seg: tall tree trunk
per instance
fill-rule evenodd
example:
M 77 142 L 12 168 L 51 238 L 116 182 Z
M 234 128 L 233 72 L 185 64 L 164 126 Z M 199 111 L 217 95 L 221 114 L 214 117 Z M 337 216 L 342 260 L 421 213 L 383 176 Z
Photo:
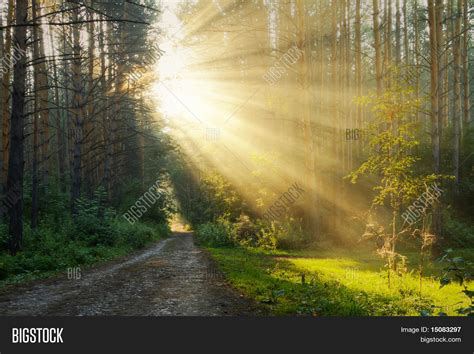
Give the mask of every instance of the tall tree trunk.
M 39 49 L 40 42 L 39 35 L 39 26 L 33 26 L 32 30 L 33 32 L 33 56 L 32 60 L 34 64 L 34 100 L 33 123 L 33 135 L 32 158 L 32 194 L 31 217 L 31 229 L 36 229 L 38 222 L 38 210 L 39 206 L 38 185 L 38 151 L 39 147 L 38 140 L 38 123 L 40 112 L 40 88 L 40 80 L 41 72 L 39 60 L 44 60 L 40 58 Z M 34 24 L 38 21 L 38 5 L 37 0 L 32 0 L 32 15 Z
M 95 141 L 96 132 L 94 128 L 94 122 L 93 118 L 94 114 L 94 103 L 95 99 L 94 94 L 94 52 L 95 48 L 94 43 L 94 24 L 92 11 L 88 11 L 88 20 L 90 21 L 87 26 L 88 34 L 88 63 L 87 114 L 84 126 L 85 135 L 84 144 L 84 180 L 86 181 L 87 193 L 92 196 L 96 180 L 96 172 L 94 154 L 93 148 Z
M 34 26 L 37 27 L 38 48 L 39 92 L 39 114 L 41 125 L 40 135 L 41 153 L 41 179 L 44 185 L 47 185 L 47 181 L 49 176 L 50 167 L 49 144 L 50 140 L 49 125 L 50 125 L 49 118 L 49 100 L 48 67 L 45 52 L 45 41 L 42 26 Z M 37 14 L 38 18 L 41 18 L 41 7 L 37 5 Z M 39 5 L 41 2 L 37 2 Z
M 300 59 L 299 78 L 298 80 L 300 85 L 302 105 L 301 104 L 302 120 L 303 136 L 305 151 L 305 160 L 304 164 L 305 174 L 305 184 L 307 189 L 308 201 L 306 211 L 306 222 L 312 232 L 315 233 L 317 229 L 317 224 L 316 211 L 314 203 L 314 197 L 316 193 L 314 186 L 314 158 L 313 139 L 310 118 L 310 103 L 308 95 L 310 88 L 309 68 L 311 67 L 311 43 L 306 24 L 306 13 L 303 0 L 297 0 L 297 24 L 298 28 L 297 43 L 299 49 L 303 54 Z
M 456 185 L 456 192 L 458 192 L 459 182 L 460 182 L 459 169 L 460 141 L 462 108 L 461 105 L 461 55 L 460 51 L 461 43 L 461 29 L 462 7 L 462 0 L 457 0 L 457 6 L 454 17 L 455 24 L 454 25 L 453 55 L 454 63 L 454 97 L 453 120 L 453 162 L 455 170 L 454 172 Z
M 2 174 L 2 187 L 6 190 L 6 185 L 8 173 L 10 137 L 9 131 L 10 127 L 10 89 L 11 65 L 9 61 L 9 65 L 4 68 L 4 73 L 2 81 L 2 95 L 1 99 L 2 111 L 2 155 L 3 159 Z M 8 9 L 5 34 L 4 56 L 2 58 L 11 57 L 12 53 L 11 46 L 12 48 L 12 43 L 11 26 L 13 22 L 14 8 L 14 0 L 8 0 Z
M 464 32 L 463 37 L 463 78 L 464 76 L 463 89 L 464 93 L 463 98 L 464 102 L 463 107 L 463 122 L 466 129 L 464 130 L 468 130 L 471 119 L 470 114 L 470 83 L 469 60 L 469 30 L 468 30 L 471 26 L 469 21 L 468 6 L 468 0 L 463 0 L 463 28 Z
M 404 52 L 404 59 L 406 66 L 410 65 L 410 54 L 409 43 L 408 28 L 407 7 L 407 0 L 403 0 L 403 5 L 402 9 L 403 15 L 403 24 Z
M 437 16 L 438 11 L 435 7 L 434 0 L 428 0 L 428 18 L 429 26 L 430 48 L 430 57 L 431 63 L 430 68 L 431 84 L 430 88 L 431 106 L 431 112 L 430 116 L 431 120 L 431 131 L 432 149 L 434 169 L 434 174 L 439 174 L 440 170 L 440 134 L 439 130 L 440 126 L 440 109 L 439 104 L 440 100 L 439 81 L 440 77 L 439 72 L 439 50 L 437 34 L 439 33 L 437 27 L 438 23 Z M 433 211 L 433 232 L 436 236 L 441 237 L 441 216 L 439 208 L 435 207 Z
M 24 144 L 24 123 L 25 93 L 26 63 L 26 34 L 28 19 L 28 2 L 23 0 L 17 0 L 15 12 L 16 26 L 14 29 L 14 42 L 20 52 L 19 58 L 15 62 L 13 70 L 12 105 L 10 125 L 10 144 L 8 164 L 7 193 L 15 197 L 9 208 L 9 236 L 8 247 L 10 252 L 14 254 L 21 249 L 23 234 L 23 198 Z
M 418 12 L 418 0 L 414 0 L 413 9 L 414 32 L 414 50 L 415 68 L 416 66 L 415 75 L 415 91 L 416 97 L 418 100 L 420 93 L 420 81 L 419 58 L 419 35 Z M 419 120 L 419 111 L 417 110 L 415 118 L 418 123 Z
M 362 54 L 361 23 L 361 17 L 360 0 L 356 0 L 355 9 L 355 29 L 354 27 L 355 35 L 354 43 L 355 49 L 355 72 L 356 90 L 356 94 L 359 98 L 362 94 Z M 357 104 L 356 121 L 356 126 L 358 130 L 362 129 L 362 106 Z M 361 154 L 361 144 L 358 144 L 357 154 Z
M 2 199 L 0 199 L 0 221 L 2 221 L 5 215 L 5 208 L 3 208 L 3 201 L 5 189 L 6 185 L 3 182 L 3 178 L 4 177 L 0 176 L 0 195 Z M 4 36 L 3 21 L 3 17 L 1 13 L 0 14 L 0 58 L 4 58 Z M 4 90 L 2 82 L 0 83 L 0 102 L 3 102 L 3 95 Z M 3 163 L 4 165 L 3 157 L 3 153 L 0 162 L 0 174 L 3 170 Z M 1 139 L 0 145 L 3 149 L 3 134 L 0 134 L 0 141 Z M 4 74 L 2 67 L 2 78 Z
M 374 36 L 375 58 L 376 75 L 377 93 L 379 95 L 381 95 L 383 88 L 381 53 L 380 33 L 379 16 L 379 11 L 378 0 L 373 0 L 373 24 Z
M 64 89 L 63 98 L 63 107 L 62 112 L 65 123 L 64 131 L 65 131 L 64 147 L 66 156 L 67 168 L 70 176 L 72 176 L 73 164 L 73 149 L 74 145 L 73 140 L 74 130 L 73 126 L 74 126 L 72 110 L 73 110 L 72 98 L 71 91 L 74 91 L 74 87 L 71 83 L 73 76 L 70 69 L 72 67 L 70 62 L 73 57 L 72 31 L 71 25 L 64 28 L 62 35 L 62 43 L 63 53 L 66 60 L 63 60 L 62 71 L 62 76 Z M 62 21 L 66 23 L 66 17 L 63 11 L 62 17 Z
M 385 0 L 385 11 L 384 15 L 385 19 L 385 42 L 384 65 L 384 69 L 386 73 L 387 85 L 390 89 L 392 81 L 392 72 L 391 68 L 392 62 L 392 45 L 393 47 L 392 40 L 392 0 Z
M 401 60 L 401 19 L 400 4 L 400 0 L 396 0 L 396 22 L 395 31 L 396 43 L 395 47 L 396 64 L 400 66 Z
M 98 164 L 98 182 L 107 192 L 108 190 L 107 185 L 104 185 L 105 171 L 105 166 L 107 158 L 107 149 L 109 142 L 109 127 L 107 111 L 109 88 L 107 84 L 106 49 L 107 51 L 105 37 L 106 33 L 104 29 L 105 24 L 101 23 L 99 25 L 99 34 L 98 39 L 99 43 L 100 75 L 100 93 L 101 97 L 100 106 L 100 119 L 102 128 L 100 136 L 100 140 L 102 143 L 102 148 L 99 149 L 100 154 Z
M 436 23 L 437 21 L 436 28 L 437 53 L 438 69 L 437 89 L 438 93 L 438 111 L 437 120 L 439 139 L 439 143 L 441 144 L 443 129 L 443 123 L 445 120 L 445 96 L 446 94 L 444 84 L 444 74 L 447 69 L 445 66 L 446 62 L 445 61 L 446 53 L 444 49 L 445 39 L 444 41 L 443 23 L 444 5 L 443 0 L 436 0 L 435 9 Z
M 434 0 L 428 0 L 428 18 L 429 26 L 430 48 L 430 59 L 431 63 L 430 68 L 431 84 L 430 88 L 431 106 L 431 110 L 430 114 L 431 120 L 431 130 L 432 152 L 434 167 L 434 171 L 437 175 L 440 170 L 440 139 L 438 123 L 439 119 L 439 87 L 438 82 L 439 78 L 438 57 L 437 28 L 436 12 L 435 7 Z
M 72 81 L 74 93 L 73 102 L 74 121 L 73 134 L 73 153 L 71 197 L 71 210 L 73 215 L 77 215 L 76 203 L 81 194 L 82 160 L 83 136 L 84 113 L 83 100 L 83 90 L 81 68 L 80 24 L 77 24 L 79 18 L 79 8 L 77 7 L 73 9 L 72 16 L 72 21 L 76 23 L 72 27 L 73 40 Z
M 56 133 L 57 147 L 57 161 L 58 171 L 59 187 L 62 193 L 66 193 L 65 166 L 66 156 L 65 152 L 66 150 L 64 128 L 62 124 L 60 105 L 59 84 L 57 63 L 55 58 L 53 57 L 52 63 L 53 69 L 54 95 L 55 99 L 55 103 L 56 109 L 54 110 L 55 116 Z M 54 42 L 53 31 L 51 27 L 49 28 L 50 36 L 50 47 L 54 49 Z M 66 106 L 67 104 L 63 105 Z
M 111 174 L 114 156 L 114 152 L 113 150 L 117 127 L 116 120 L 117 118 L 115 114 L 109 114 L 110 110 L 107 110 L 108 117 L 106 127 L 107 127 L 106 146 L 104 165 L 104 172 L 103 183 L 107 193 L 109 201 L 113 198 L 112 186 L 112 178 Z M 107 104 L 108 107 L 114 107 L 115 96 L 112 94 L 113 86 L 114 65 L 108 65 L 108 81 L 106 89 L 106 95 L 108 95 Z M 116 50 L 113 44 L 113 32 L 112 25 L 108 23 L 107 30 L 107 49 L 111 57 Z

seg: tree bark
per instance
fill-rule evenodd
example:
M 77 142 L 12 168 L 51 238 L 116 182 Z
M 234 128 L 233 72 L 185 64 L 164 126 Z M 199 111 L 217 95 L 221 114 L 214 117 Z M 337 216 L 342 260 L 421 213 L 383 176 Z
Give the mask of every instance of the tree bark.
M 33 32 L 33 58 L 32 58 L 34 65 L 34 101 L 33 124 L 33 135 L 32 158 L 32 194 L 31 217 L 31 229 L 36 229 L 38 222 L 38 210 L 39 206 L 38 185 L 38 151 L 39 147 L 38 140 L 38 123 L 40 112 L 39 108 L 40 106 L 40 79 L 41 71 L 39 62 L 40 58 L 39 49 L 39 45 L 40 41 L 38 32 L 39 32 L 38 26 L 33 26 L 32 30 Z M 38 8 L 37 0 L 32 0 L 32 12 L 33 22 L 37 22 Z
M 396 64 L 400 66 L 401 60 L 401 19 L 400 4 L 400 0 L 396 0 L 396 23 L 395 30 L 396 44 L 395 48 Z
M 26 63 L 26 32 L 28 20 L 28 2 L 23 0 L 16 0 L 15 16 L 17 25 L 14 29 L 14 43 L 22 53 L 16 61 L 13 68 L 12 103 L 10 126 L 10 146 L 8 164 L 7 193 L 15 197 L 9 208 L 9 234 L 8 249 L 12 254 L 16 254 L 22 247 L 23 229 L 23 183 L 24 161 L 24 122 Z
M 302 119 L 303 136 L 305 151 L 305 160 L 304 164 L 305 174 L 305 183 L 307 187 L 308 198 L 306 218 L 306 222 L 313 233 L 316 233 L 318 227 L 317 222 L 316 211 L 314 203 L 314 197 L 316 193 L 314 186 L 315 184 L 314 165 L 315 161 L 314 157 L 313 140 L 310 118 L 310 106 L 308 94 L 310 87 L 309 69 L 311 66 L 311 43 L 306 24 L 306 14 L 303 0 L 297 0 L 297 15 L 298 25 L 297 44 L 299 49 L 303 54 L 300 59 L 299 80 L 301 92 L 302 106 L 301 105 Z
M 76 203 L 81 194 L 82 155 L 83 141 L 83 126 L 84 122 L 83 91 L 81 73 L 81 58 L 80 31 L 79 24 L 74 24 L 72 30 L 73 40 L 72 81 L 74 93 L 73 104 L 74 119 L 73 134 L 73 155 L 72 174 L 71 178 L 72 182 L 71 191 L 71 208 L 72 214 L 74 217 L 77 213 Z M 73 9 L 72 16 L 72 21 L 74 22 L 78 21 L 79 15 L 79 8 L 77 7 Z
M 381 95 L 383 89 L 382 66 L 381 58 L 380 37 L 379 13 L 378 0 L 373 0 L 373 23 L 374 37 L 375 59 L 376 74 L 377 94 Z
M 463 98 L 464 102 L 463 107 L 463 121 L 466 132 L 469 127 L 471 119 L 470 114 L 470 88 L 469 55 L 469 32 L 468 28 L 472 28 L 470 26 L 468 10 L 468 0 L 463 0 L 463 28 L 464 32 L 463 37 L 463 74 L 464 80 L 463 84 L 464 92 Z
M 455 170 L 454 171 L 456 187 L 456 192 L 458 192 L 459 184 L 460 180 L 459 171 L 460 140 L 462 107 L 461 106 L 461 55 L 460 51 L 461 43 L 460 44 L 461 36 L 462 0 L 457 0 L 457 6 L 454 17 L 455 18 L 453 48 L 454 70 L 454 97 L 453 120 L 453 162 Z
M 10 89 L 11 67 L 9 64 L 5 69 L 2 82 L 2 95 L 1 99 L 2 109 L 2 154 L 3 158 L 2 175 L 2 185 L 4 189 L 6 189 L 6 185 L 8 173 L 9 158 L 10 136 L 9 132 L 10 126 Z M 11 26 L 13 22 L 14 8 L 14 0 L 8 0 L 8 10 L 5 33 L 4 55 L 11 55 L 12 53 L 11 49 L 12 45 Z
M 434 0 L 428 0 L 428 7 L 429 36 L 430 40 L 430 58 L 431 62 L 430 67 L 430 73 L 431 81 L 430 86 L 431 108 L 430 116 L 431 118 L 431 129 L 432 151 L 434 171 L 437 175 L 440 170 L 440 138 L 438 125 L 439 117 L 439 90 L 438 81 L 439 77 L 438 60 L 437 28 L 437 24 Z

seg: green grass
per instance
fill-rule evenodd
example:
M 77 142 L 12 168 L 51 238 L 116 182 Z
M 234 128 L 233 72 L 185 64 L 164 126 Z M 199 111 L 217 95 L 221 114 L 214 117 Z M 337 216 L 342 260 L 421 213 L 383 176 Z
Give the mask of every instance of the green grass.
M 417 257 L 413 254 L 409 255 L 409 271 L 401 275 L 392 274 L 391 288 L 387 287 L 387 273 L 380 258 L 366 249 L 321 251 L 311 250 L 295 252 L 267 252 L 253 249 L 235 248 L 208 248 L 232 285 L 239 289 L 247 296 L 254 299 L 274 315 L 302 314 L 325 316 L 416 316 L 422 313 L 436 315 L 443 312 L 449 315 L 457 315 L 456 308 L 468 306 L 468 299 L 461 292 L 461 287 L 457 284 L 450 284 L 440 289 L 438 276 L 441 276 L 441 265 L 431 262 L 427 265 L 422 287 L 421 298 L 419 292 L 419 276 L 417 270 Z M 301 282 L 304 273 L 305 283 Z

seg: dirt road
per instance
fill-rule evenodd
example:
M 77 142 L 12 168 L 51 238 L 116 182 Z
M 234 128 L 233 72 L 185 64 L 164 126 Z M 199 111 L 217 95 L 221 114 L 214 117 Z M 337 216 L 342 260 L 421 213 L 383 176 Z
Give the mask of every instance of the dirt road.
M 0 291 L 0 315 L 69 315 L 76 316 L 109 315 L 163 316 L 168 315 L 205 316 L 238 315 L 250 315 L 255 313 L 255 307 L 226 284 L 221 273 L 216 270 L 206 253 L 196 246 L 191 233 L 180 232 L 127 259 L 97 268 L 82 269 L 80 280 L 68 279 L 65 271 L 65 276 L 37 282 L 29 285 L 18 286 Z

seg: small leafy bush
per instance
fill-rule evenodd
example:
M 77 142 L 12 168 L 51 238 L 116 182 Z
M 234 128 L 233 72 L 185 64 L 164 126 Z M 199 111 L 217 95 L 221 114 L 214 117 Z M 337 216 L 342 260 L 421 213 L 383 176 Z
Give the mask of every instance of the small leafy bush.
M 2 280 L 6 278 L 12 270 L 13 266 L 13 258 L 11 255 L 7 254 L 0 254 L 0 280 Z
M 261 220 L 251 221 L 249 217 L 245 215 L 241 215 L 237 221 L 233 226 L 233 233 L 232 231 L 233 238 L 236 242 L 244 246 L 256 247 L 264 249 L 272 250 L 277 248 L 278 241 L 275 234 L 275 229 L 266 227 L 267 225 Z
M 444 255 L 440 258 L 439 262 L 445 263 L 444 274 L 440 281 L 440 288 L 441 288 L 452 282 L 458 282 L 463 289 L 462 291 L 469 300 L 470 304 L 468 307 L 458 309 L 457 313 L 472 316 L 474 315 L 474 292 L 468 288 L 469 281 L 473 280 L 474 268 L 474 263 L 459 256 L 453 256 L 453 249 L 448 249 Z
M 258 243 L 258 238 L 259 230 L 256 224 L 252 221 L 251 221 L 249 217 L 245 215 L 241 215 L 233 225 L 232 230 L 232 236 L 235 241 L 240 244 L 246 246 L 246 245 L 256 247 Z
M 127 245 L 134 249 L 138 249 L 142 248 L 147 244 L 152 241 L 158 238 L 159 233 L 153 228 L 144 224 L 136 223 L 132 225 L 127 222 L 120 222 L 118 221 L 112 224 L 112 228 L 117 236 L 121 243 Z
M 199 242 L 207 246 L 220 247 L 229 246 L 234 245 L 230 237 L 228 228 L 225 224 L 221 223 L 213 223 L 209 222 L 198 226 L 196 231 L 196 235 Z
M 446 238 L 453 246 L 462 247 L 472 247 L 474 244 L 474 227 L 464 223 L 461 221 L 454 218 L 447 213 L 445 216 L 445 226 Z
M 267 233 L 271 233 L 277 242 L 278 248 L 285 249 L 300 249 L 307 245 L 311 240 L 310 236 L 303 228 L 301 222 L 292 218 L 288 218 L 284 220 L 277 222 L 273 222 L 268 228 Z

